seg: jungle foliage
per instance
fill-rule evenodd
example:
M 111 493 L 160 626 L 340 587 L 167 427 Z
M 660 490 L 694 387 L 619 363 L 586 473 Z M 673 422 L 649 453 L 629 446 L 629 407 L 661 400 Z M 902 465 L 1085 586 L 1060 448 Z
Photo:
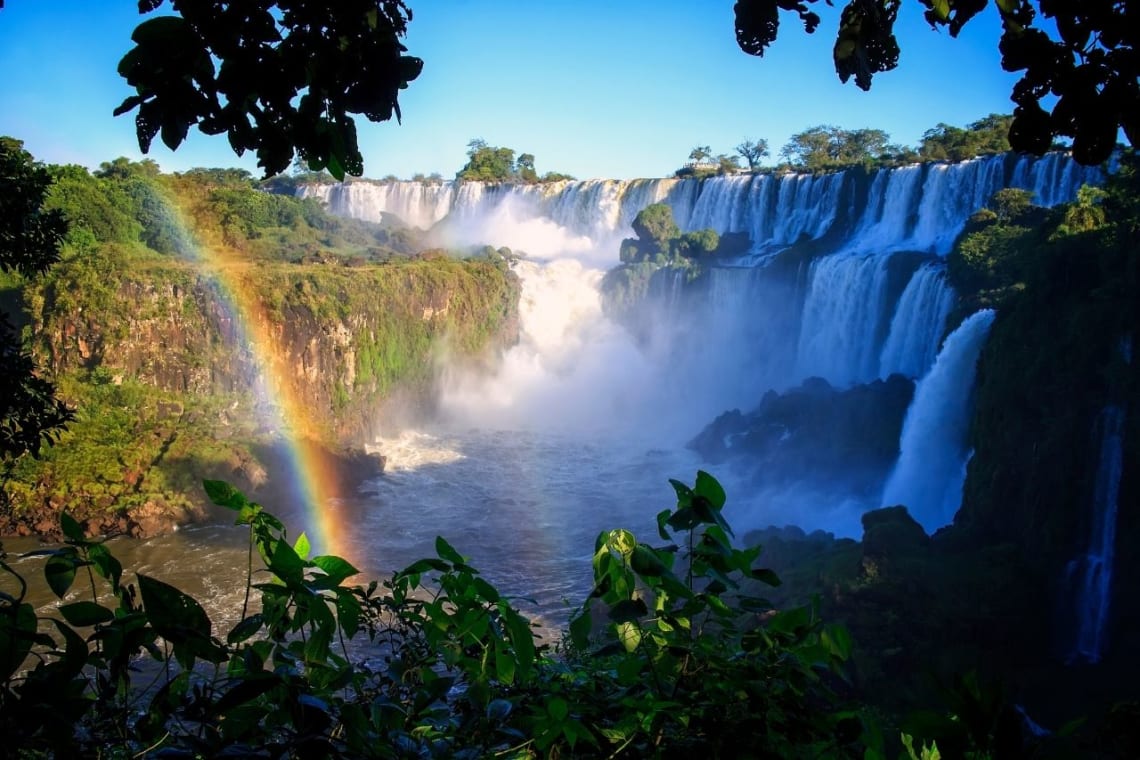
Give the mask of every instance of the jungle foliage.
M 59 251 L 67 232 L 67 222 L 59 211 L 44 207 L 44 199 L 52 183 L 51 174 L 24 150 L 20 141 L 0 136 L 0 271 L 12 285 L 44 271 L 59 259 Z M 56 439 L 73 414 L 56 396 L 52 382 L 36 374 L 33 359 L 22 343 L 8 313 L 0 311 L 0 430 L 0 484 L 5 479 L 14 463 L 26 455 L 35 456 L 44 445 Z M 0 509 L 5 505 L 4 491 L 0 489 Z
M 245 600 L 239 622 L 222 634 L 198 601 L 147 573 L 131 576 L 102 541 L 87 538 L 81 526 L 65 513 L 61 517 L 64 545 L 42 551 L 44 580 L 61 602 L 57 614 L 42 617 L 26 600 L 28 578 L 0 558 L 0 717 L 6 742 L 26 752 L 101 756 L 398 757 L 678 756 L 701 751 L 714 756 L 746 746 L 777 757 L 882 757 L 882 740 L 868 717 L 850 706 L 841 692 L 851 641 L 842 628 L 822 625 L 812 605 L 775 611 L 754 590 L 780 582 L 772 572 L 756 565 L 760 548 L 734 549 L 723 512 L 725 492 L 712 477 L 700 471 L 693 488 L 673 480 L 678 506 L 657 516 L 663 546 L 650 546 L 623 529 L 601 533 L 593 560 L 595 589 L 571 623 L 571 639 L 556 651 L 536 641 L 531 622 L 443 538 L 436 538 L 436 556 L 420 560 L 381 582 L 351 585 L 357 569 L 336 555 L 311 557 L 305 535 L 290 541 L 281 521 L 225 483 L 207 480 L 206 492 L 250 531 Z M 353 648 L 366 640 L 376 654 L 365 661 Z

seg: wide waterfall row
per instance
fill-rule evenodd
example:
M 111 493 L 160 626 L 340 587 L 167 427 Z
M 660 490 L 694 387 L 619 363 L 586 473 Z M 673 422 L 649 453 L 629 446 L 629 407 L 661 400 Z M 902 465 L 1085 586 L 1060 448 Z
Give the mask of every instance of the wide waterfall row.
M 335 213 L 378 222 L 385 213 L 423 230 L 450 221 L 452 242 L 459 244 L 496 244 L 496 240 L 482 239 L 486 230 L 464 226 L 463 221 L 487 218 L 506 207 L 517 221 L 538 217 L 555 223 L 572 234 L 602 241 L 630 234 L 630 224 L 639 210 L 657 201 L 670 205 L 679 225 L 686 230 L 706 228 L 748 234 L 757 253 L 808 239 L 833 238 L 837 249 L 872 252 L 906 250 L 945 254 L 968 217 L 1004 186 L 1033 190 L 1038 204 L 1051 205 L 1071 199 L 1081 184 L 1100 182 L 1100 170 L 1077 165 L 1066 154 L 1053 153 L 1040 158 L 999 155 L 953 164 L 923 164 L 867 172 L 856 170 L 827 174 L 745 174 L 698 179 L 606 180 L 569 181 L 538 185 L 489 185 L 481 183 L 355 182 L 338 185 L 308 185 L 299 192 L 323 199 Z

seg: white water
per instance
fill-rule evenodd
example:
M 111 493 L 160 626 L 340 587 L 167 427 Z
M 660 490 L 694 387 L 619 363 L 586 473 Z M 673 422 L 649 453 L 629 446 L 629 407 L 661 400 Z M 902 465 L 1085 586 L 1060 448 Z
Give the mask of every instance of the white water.
M 1075 609 L 1076 635 L 1070 659 L 1094 663 L 1100 662 L 1106 644 L 1111 594 L 1120 485 L 1123 469 L 1123 432 L 1126 415 L 1124 408 L 1110 404 L 1102 410 L 1097 420 L 1100 436 L 1097 469 L 1091 501 L 1092 523 L 1087 553 L 1071 561 L 1067 568 L 1070 582 L 1075 589 Z
M 922 377 L 934 362 L 947 319 L 955 303 L 955 294 L 946 282 L 943 268 L 932 263 L 920 267 L 911 278 L 902 294 L 890 325 L 888 336 L 879 358 L 878 376 L 884 378 L 893 373 L 899 373 L 912 378 Z
M 924 422 L 942 457 L 924 479 L 920 435 L 905 434 L 896 480 L 933 495 L 912 504 L 928 530 L 949 523 L 961 491 L 966 404 L 974 376 L 961 360 L 963 338 L 951 337 L 934 363 L 953 298 L 940 261 L 970 214 L 1003 185 L 1034 188 L 1046 204 L 1071 199 L 1082 182 L 1099 180 L 1099 172 L 1078 167 L 1063 155 L 1034 160 L 996 157 L 950 165 L 902 167 L 861 178 L 855 174 L 718 177 L 706 180 L 575 181 L 532 186 L 358 182 L 301 189 L 327 202 L 334 212 L 374 220 L 391 213 L 449 245 L 505 245 L 530 256 L 516 266 L 523 285 L 521 341 L 504 355 L 494 375 L 467 375 L 443 366 L 440 418 L 415 430 L 393 432 L 376 443 L 388 459 L 389 473 L 372 484 L 357 517 L 373 569 L 387 569 L 430 552 L 434 535 L 443 533 L 511 592 L 538 595 L 543 612 L 555 614 L 563 595 L 577 601 L 585 587 L 595 532 L 621 524 L 651 535 L 653 515 L 674 503 L 667 478 L 690 480 L 701 463 L 683 444 L 726 408 L 753 409 L 765 392 L 793 387 L 814 374 L 842 387 L 898 372 L 924 380 L 908 418 L 908 430 Z M 748 233 L 753 247 L 736 268 L 714 268 L 697 286 L 686 285 L 683 275 L 663 273 L 652 282 L 643 314 L 645 329 L 636 339 L 603 316 L 597 287 L 638 211 L 653 202 L 668 203 L 682 228 Z M 881 504 L 864 496 L 837 497 L 821 471 L 819 481 L 776 492 L 738 479 L 732 468 L 714 469 L 729 489 L 729 520 L 741 528 L 787 523 L 857 535 L 859 513 Z M 818 254 L 791 269 L 767 268 L 774 253 L 803 240 L 818 240 Z M 980 347 L 991 315 L 969 321 L 974 360 Z M 956 408 L 940 418 L 930 410 Z
M 969 317 L 947 339 L 932 368 L 916 387 L 914 399 L 904 421 L 898 462 L 885 487 L 882 502 L 886 505 L 905 504 L 913 518 L 929 532 L 949 524 L 960 505 L 966 465 L 969 455 L 966 448 L 971 396 L 978 357 L 995 316 L 993 310 L 982 310 Z

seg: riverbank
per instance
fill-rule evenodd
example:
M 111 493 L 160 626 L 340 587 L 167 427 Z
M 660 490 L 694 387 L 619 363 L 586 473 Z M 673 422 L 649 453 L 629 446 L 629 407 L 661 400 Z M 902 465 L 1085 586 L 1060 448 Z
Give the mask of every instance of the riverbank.
M 277 513 L 292 514 L 304 507 L 304 497 L 296 486 L 296 462 L 300 458 L 322 474 L 325 493 L 334 498 L 343 498 L 355 493 L 364 481 L 383 474 L 385 461 L 383 456 L 349 446 L 337 447 L 306 439 L 290 441 L 280 435 L 241 445 L 225 442 L 230 454 L 224 462 L 203 462 L 198 474 L 198 484 L 177 495 L 157 495 L 129 508 L 117 508 L 113 501 L 101 500 L 102 510 L 88 502 L 72 506 L 65 497 L 48 494 L 40 501 L 22 509 L 0 513 L 0 538 L 34 536 L 45 542 L 62 541 L 59 515 L 65 511 L 75 514 L 88 535 L 107 537 L 123 536 L 146 539 L 168 534 L 182 527 L 233 516 L 211 506 L 201 485 L 201 480 L 218 479 L 228 481 Z

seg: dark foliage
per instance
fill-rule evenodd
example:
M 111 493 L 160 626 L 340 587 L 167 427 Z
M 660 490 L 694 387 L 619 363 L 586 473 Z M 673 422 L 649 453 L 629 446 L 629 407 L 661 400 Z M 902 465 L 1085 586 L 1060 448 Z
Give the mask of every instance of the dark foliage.
M 1119 0 L 994 0 L 1004 26 L 1000 44 L 1003 70 L 1024 73 L 1010 95 L 1016 106 L 1009 139 L 1013 149 L 1041 154 L 1050 149 L 1058 136 L 1072 137 L 1074 158 L 1087 165 L 1106 161 L 1116 143 L 1119 128 L 1133 145 L 1140 135 L 1140 56 L 1136 49 L 1140 36 L 1140 5 Z M 869 90 L 874 73 L 895 69 L 900 51 L 892 29 L 902 0 L 851 0 L 842 12 L 834 53 L 835 69 L 843 82 L 853 75 L 858 87 Z M 760 57 L 777 36 L 780 10 L 796 12 L 810 34 L 821 21 L 808 7 L 818 0 L 738 0 L 735 5 L 737 41 L 743 51 Z M 989 0 L 919 0 L 926 9 L 925 17 L 932 27 L 946 26 L 955 38 L 964 25 L 986 8 Z M 1036 26 L 1039 16 L 1057 29 L 1058 40 Z M 1042 106 L 1042 99 L 1057 97 L 1051 111 Z
M 30 275 L 43 272 L 59 258 L 59 248 L 68 230 L 61 211 L 42 211 L 44 199 L 52 180 L 48 171 L 23 150 L 21 141 L 0 137 L 0 270 Z M 0 314 L 0 463 L 5 465 L 25 454 L 36 454 L 41 444 L 55 437 L 71 417 L 70 411 L 56 399 L 53 384 L 34 374 L 34 364 L 5 315 Z
M 116 116 L 137 109 L 136 122 L 140 149 L 145 153 L 156 135 L 172 150 L 178 147 L 195 124 L 204 134 L 226 134 L 235 152 L 255 151 L 267 177 L 286 169 L 297 153 L 313 171 L 326 168 L 336 178 L 364 173 L 352 114 L 362 114 L 372 122 L 401 117 L 397 94 L 421 73 L 423 61 L 408 55 L 400 39 L 413 15 L 402 0 L 343 0 L 333 3 L 298 0 L 248 0 L 239 4 L 217 0 L 171 0 L 176 16 L 155 17 L 140 24 L 131 36 L 135 45 L 119 63 L 119 72 L 136 91 L 115 110 Z M 163 0 L 139 0 L 139 13 L 149 13 L 163 6 Z

